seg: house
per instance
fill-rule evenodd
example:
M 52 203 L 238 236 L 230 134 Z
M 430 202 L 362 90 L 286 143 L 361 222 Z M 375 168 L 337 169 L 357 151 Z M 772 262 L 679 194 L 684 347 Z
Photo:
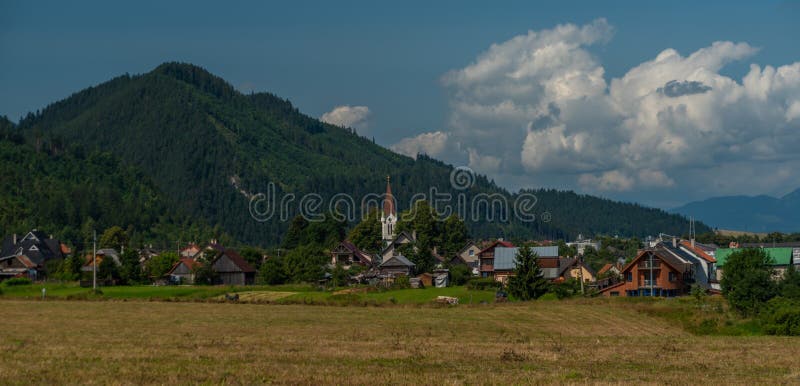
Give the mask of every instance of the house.
M 774 271 L 774 278 L 777 280 L 782 278 L 786 270 L 791 263 L 800 269 L 800 261 L 796 257 L 800 256 L 799 250 L 795 256 L 795 248 L 789 247 L 768 247 L 762 249 L 768 254 L 772 261 L 772 267 Z M 730 255 L 735 252 L 743 249 L 737 248 L 721 248 L 716 251 L 716 279 L 720 282 L 724 274 L 724 267 Z
M 416 236 L 415 232 L 410 233 L 405 231 L 403 231 L 394 238 L 390 240 L 386 247 L 380 252 L 381 261 L 385 261 L 394 256 L 401 254 L 399 248 L 406 244 L 412 243 L 416 240 Z
M 472 268 L 473 275 L 479 275 L 479 259 L 478 255 L 482 248 L 476 243 L 470 240 L 463 248 L 457 252 L 455 257 L 449 262 L 452 264 L 464 264 Z
M 591 239 L 584 239 L 583 235 L 579 234 L 576 240 L 571 242 L 567 242 L 566 245 L 571 247 L 575 247 L 578 254 L 583 256 L 587 246 L 595 250 L 600 250 L 600 241 L 594 241 Z
M 102 249 L 98 249 L 94 257 L 90 254 L 85 257 L 85 264 L 81 267 L 81 271 L 86 272 L 93 272 L 95 263 L 99 270 L 99 268 L 103 261 L 107 259 L 111 259 L 117 266 L 121 265 L 120 257 L 116 250 L 112 248 L 106 248 Z
M 519 248 L 514 247 L 494 246 L 492 254 L 493 258 L 487 258 L 486 249 L 481 252 L 481 266 L 483 277 L 493 277 L 499 282 L 506 283 L 509 277 L 514 275 L 514 270 L 516 267 L 516 258 Z M 538 247 L 531 247 L 532 251 L 539 256 L 537 265 L 542 269 L 545 278 L 549 280 L 553 280 L 559 277 L 561 266 L 561 260 L 558 256 L 558 246 L 540 246 Z
M 190 284 L 194 284 L 195 276 L 194 270 L 201 265 L 201 263 L 191 258 L 181 258 L 178 262 L 174 264 L 167 274 L 171 283 Z
M 693 240 L 683 240 L 678 243 L 673 238 L 673 245 L 687 254 L 694 266 L 695 278 L 695 283 L 707 289 L 720 290 L 719 282 L 716 277 L 716 265 L 717 261 L 713 254 L 715 253 L 715 249 L 709 246 L 698 243 Z
M 256 271 L 250 264 L 235 251 L 231 249 L 225 249 L 211 264 L 212 269 L 217 275 L 217 279 L 216 284 L 233 285 L 247 285 L 254 284 Z
M 616 275 L 620 275 L 621 273 L 621 266 L 617 264 L 607 263 L 599 270 L 598 269 L 597 275 L 598 277 Z
M 671 297 L 684 295 L 689 292 L 690 285 L 694 283 L 694 264 L 686 254 L 679 249 L 665 243 L 659 243 L 654 247 L 640 251 L 635 258 L 622 269 L 622 281 L 604 288 L 600 289 L 600 294 L 606 296 L 626 296 L 630 297 L 643 296 L 656 296 Z
M 597 274 L 581 260 L 576 258 L 566 258 L 564 259 L 560 259 L 560 265 L 557 277 L 554 281 L 557 282 L 563 282 L 572 279 L 582 281 L 585 283 L 592 283 L 596 281 Z
M 156 256 L 161 252 L 153 248 L 152 244 L 148 246 L 143 248 L 138 251 L 139 263 L 144 266 L 149 260 Z
M 377 267 L 380 275 L 393 277 L 398 275 L 413 276 L 415 264 L 403 256 L 398 254 L 391 257 L 385 260 Z
M 340 243 L 331 251 L 331 265 L 342 265 L 346 269 L 353 265 L 358 265 L 366 267 L 369 267 L 373 265 L 373 257 L 362 251 L 350 242 L 345 240 Z
M 32 280 L 40 280 L 47 277 L 47 261 L 62 259 L 71 252 L 69 248 L 52 237 L 48 237 L 42 232 L 35 229 L 19 239 L 16 234 L 4 238 L 0 252 L 0 281 L 12 277 L 26 277 Z
M 506 248 L 512 248 L 515 246 L 511 243 L 500 239 L 498 239 L 482 249 L 478 253 L 480 276 L 485 278 L 490 277 L 494 277 L 495 271 L 495 249 L 499 247 Z
M 194 258 L 203 250 L 195 243 L 190 243 L 185 247 L 180 250 L 179 253 L 181 257 L 190 258 Z

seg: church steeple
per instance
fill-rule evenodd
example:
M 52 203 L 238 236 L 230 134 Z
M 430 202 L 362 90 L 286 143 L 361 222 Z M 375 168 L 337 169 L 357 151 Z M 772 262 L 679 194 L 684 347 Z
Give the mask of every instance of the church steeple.
M 382 239 L 387 244 L 391 242 L 395 235 L 395 227 L 397 219 L 397 216 L 394 197 L 391 190 L 390 180 L 390 176 L 387 175 L 386 180 L 387 180 L 386 191 L 383 202 L 383 211 L 381 216 L 382 230 Z

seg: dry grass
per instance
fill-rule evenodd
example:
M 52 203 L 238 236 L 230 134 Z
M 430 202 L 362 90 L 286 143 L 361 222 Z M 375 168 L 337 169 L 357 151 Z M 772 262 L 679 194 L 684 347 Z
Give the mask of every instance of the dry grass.
M 128 384 L 171 383 L 252 384 L 256 383 L 353 384 L 412 383 L 420 384 L 535 383 L 779 384 L 800 382 L 800 372 L 796 365 L 800 339 L 782 337 L 695 337 L 661 319 L 607 303 L 553 302 L 446 308 L 406 307 L 325 307 L 321 306 L 136 302 L 85 302 L 1 300 L 6 328 L 0 329 L 1 383 L 48 384 Z

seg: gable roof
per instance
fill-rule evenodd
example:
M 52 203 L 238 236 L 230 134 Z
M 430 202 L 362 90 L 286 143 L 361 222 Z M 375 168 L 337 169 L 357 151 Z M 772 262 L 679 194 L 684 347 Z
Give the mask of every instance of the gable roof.
M 601 274 L 602 274 L 610 270 L 613 266 L 611 263 L 607 263 L 598 271 L 598 275 Z
M 793 248 L 785 247 L 783 248 L 763 248 L 772 259 L 774 266 L 787 265 L 791 264 L 792 260 L 792 254 Z M 745 250 L 742 248 L 721 248 L 716 251 L 716 256 L 717 266 L 720 267 L 724 266 L 731 254 L 735 252 Z
M 704 249 L 700 247 L 695 243 L 695 246 L 692 246 L 691 242 L 685 240 L 681 241 L 680 245 L 685 248 L 698 257 L 708 262 L 716 262 L 716 259 L 707 253 Z
M 338 245 L 343 247 L 358 257 L 362 260 L 366 260 L 368 262 L 372 262 L 373 259 L 372 256 L 362 251 L 348 240 L 344 240 Z
M 653 248 L 643 250 L 629 263 L 623 268 L 623 272 L 627 271 L 641 260 L 645 255 L 652 254 L 674 270 L 680 273 L 684 273 L 693 266 L 689 257 L 685 256 L 685 252 L 675 248 L 668 247 L 664 243 L 659 243 Z
M 395 255 L 380 264 L 380 267 L 397 266 L 415 267 L 415 264 L 402 255 Z
M 494 255 L 494 270 L 514 270 L 516 263 L 516 258 L 519 248 L 515 247 L 496 247 Z M 558 246 L 545 246 L 543 247 L 531 247 L 532 251 L 542 258 L 547 258 L 558 257 Z
M 223 253 L 218 256 L 214 261 L 215 262 L 224 256 L 226 257 L 244 273 L 252 273 L 257 271 L 242 257 L 234 250 L 230 249 L 226 249 Z
M 498 247 L 512 248 L 514 247 L 513 243 L 503 240 L 495 240 L 478 252 L 479 255 L 491 249 Z
M 167 275 L 169 275 L 173 273 L 181 264 L 185 265 L 187 268 L 191 270 L 202 265 L 200 262 L 190 258 L 180 258 L 179 261 L 174 264 L 168 272 Z

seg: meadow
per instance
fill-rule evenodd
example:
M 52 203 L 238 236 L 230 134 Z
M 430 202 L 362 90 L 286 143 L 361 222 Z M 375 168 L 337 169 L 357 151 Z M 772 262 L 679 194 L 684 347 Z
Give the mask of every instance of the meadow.
M 386 383 L 447 384 L 518 384 L 525 383 L 784 384 L 800 382 L 800 370 L 796 365 L 800 340 L 789 337 L 696 335 L 686 330 L 683 318 L 665 315 L 686 315 L 674 310 L 693 306 L 690 302 L 669 300 L 632 302 L 619 299 L 586 299 L 499 304 L 477 304 L 448 307 L 420 305 L 413 302 L 362 307 L 291 304 L 241 304 L 205 302 L 156 302 L 119 299 L 100 301 L 31 300 L 6 294 L 0 298 L 7 324 L 0 332 L 0 343 L 2 384 L 161 384 L 165 383 L 250 384 L 258 383 L 299 384 L 382 384 Z

